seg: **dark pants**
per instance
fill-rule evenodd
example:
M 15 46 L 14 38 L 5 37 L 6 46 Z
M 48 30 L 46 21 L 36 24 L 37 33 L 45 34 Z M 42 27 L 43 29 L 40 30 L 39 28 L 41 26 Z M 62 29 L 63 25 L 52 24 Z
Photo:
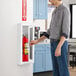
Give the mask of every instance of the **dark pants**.
M 68 43 L 69 42 L 65 41 L 61 49 L 61 56 L 56 57 L 55 55 L 55 51 L 57 46 L 59 42 L 60 41 L 53 41 L 55 42 L 51 42 L 51 52 L 52 56 L 53 68 L 53 76 L 69 76 L 69 73 L 67 60 L 68 50 Z

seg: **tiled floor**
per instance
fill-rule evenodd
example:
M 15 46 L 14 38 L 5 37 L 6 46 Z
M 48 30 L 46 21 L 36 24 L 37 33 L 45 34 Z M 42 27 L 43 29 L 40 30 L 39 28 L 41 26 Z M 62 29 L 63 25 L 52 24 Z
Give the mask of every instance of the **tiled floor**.
M 53 76 L 51 71 L 47 72 L 37 73 L 33 74 L 33 76 Z M 76 76 L 76 66 L 75 68 L 69 67 L 70 76 Z
M 69 68 L 70 76 L 76 76 L 76 67 L 74 68 L 69 67 L 71 68 Z

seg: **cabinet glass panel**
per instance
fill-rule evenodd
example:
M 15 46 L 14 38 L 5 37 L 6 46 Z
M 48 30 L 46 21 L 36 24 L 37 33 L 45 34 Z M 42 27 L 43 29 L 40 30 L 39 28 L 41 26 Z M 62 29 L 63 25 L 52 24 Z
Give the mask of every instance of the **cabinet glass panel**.
M 33 59 L 33 53 L 32 50 L 33 52 L 33 47 L 31 45 L 30 47 L 30 59 Z M 30 41 L 33 40 L 33 28 L 30 28 Z

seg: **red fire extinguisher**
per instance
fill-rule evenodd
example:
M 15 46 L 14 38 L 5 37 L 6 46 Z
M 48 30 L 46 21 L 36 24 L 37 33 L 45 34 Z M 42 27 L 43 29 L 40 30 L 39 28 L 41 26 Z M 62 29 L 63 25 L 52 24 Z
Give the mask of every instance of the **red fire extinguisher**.
M 22 60 L 23 62 L 28 61 L 28 38 L 25 36 L 23 36 L 23 51 Z

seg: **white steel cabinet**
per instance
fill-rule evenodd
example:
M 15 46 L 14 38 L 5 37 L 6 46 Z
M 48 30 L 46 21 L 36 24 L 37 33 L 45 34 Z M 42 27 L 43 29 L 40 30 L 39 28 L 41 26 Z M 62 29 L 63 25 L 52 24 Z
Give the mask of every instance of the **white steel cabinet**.
M 20 64 L 20 65 L 32 62 L 33 64 L 34 60 L 34 46 L 30 46 L 30 41 L 33 40 L 34 34 L 34 30 L 32 26 L 32 25 L 18 24 L 17 25 L 17 54 L 18 60 L 18 64 Z

